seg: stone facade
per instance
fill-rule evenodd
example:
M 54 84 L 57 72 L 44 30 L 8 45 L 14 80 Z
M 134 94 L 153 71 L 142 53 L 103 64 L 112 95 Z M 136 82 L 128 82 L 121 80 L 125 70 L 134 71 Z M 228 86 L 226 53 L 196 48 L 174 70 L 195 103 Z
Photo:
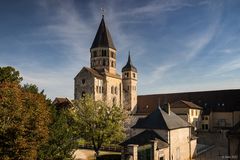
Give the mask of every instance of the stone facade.
M 196 137 L 193 136 L 191 132 L 191 125 L 170 110 L 170 105 L 169 104 L 160 107 L 156 110 L 148 115 L 148 116 L 144 118 L 140 118 L 137 122 L 132 128 L 131 136 L 125 141 L 121 144 L 124 147 L 131 145 L 138 145 L 137 150 L 139 154 L 130 153 L 133 158 L 137 158 L 141 160 L 162 160 L 166 159 L 171 160 L 189 160 L 194 158 L 196 154 L 196 149 L 197 141 Z M 123 156 L 121 160 L 130 160 Z M 127 152 L 124 152 L 122 154 L 126 156 Z M 139 157 L 133 157 L 137 155 Z
M 188 122 L 191 123 L 194 128 L 194 130 L 196 130 L 201 128 L 201 121 L 202 107 L 199 106 L 191 102 L 187 101 L 180 100 L 180 101 L 175 102 L 171 104 L 171 110 L 183 119 Z
M 107 102 L 111 106 L 115 104 L 119 106 L 122 106 L 128 110 L 133 112 L 134 108 L 136 108 L 137 100 L 137 69 L 133 66 L 130 57 L 130 53 L 127 64 L 123 67 L 122 72 L 122 76 L 116 72 L 116 62 L 117 64 L 116 56 L 117 52 L 112 40 L 110 33 L 104 22 L 104 17 L 103 17 L 94 40 L 92 45 L 90 49 L 90 68 L 84 66 L 81 71 L 77 75 L 74 79 L 74 99 L 79 99 L 85 95 L 85 94 L 89 94 L 93 96 L 94 100 L 101 100 Z

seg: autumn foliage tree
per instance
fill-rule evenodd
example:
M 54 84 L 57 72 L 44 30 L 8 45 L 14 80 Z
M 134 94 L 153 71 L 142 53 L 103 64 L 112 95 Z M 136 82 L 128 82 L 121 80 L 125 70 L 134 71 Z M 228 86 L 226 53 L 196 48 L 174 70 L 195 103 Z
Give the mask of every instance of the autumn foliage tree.
M 124 137 L 125 136 L 123 124 L 126 117 L 126 114 L 125 114 L 123 109 L 119 106 L 114 105 L 112 106 L 108 106 L 105 102 L 101 101 L 94 101 L 94 100 L 91 95 L 86 95 L 85 97 L 81 99 L 74 102 L 75 110 L 75 117 L 77 120 L 80 136 L 84 138 L 86 141 L 90 142 L 93 146 L 97 156 L 99 155 L 99 151 L 102 145 L 111 144 L 116 144 L 121 141 Z
M 19 75 L 18 71 L 11 67 L 0 67 L 0 159 L 19 159 L 17 160 L 36 159 L 37 157 L 37 153 L 40 146 L 45 143 L 48 139 L 48 125 L 50 122 L 50 113 L 48 107 L 49 103 L 46 99 L 45 95 L 39 93 L 37 87 L 33 85 L 29 85 L 24 87 L 21 86 L 20 83 L 22 79 Z

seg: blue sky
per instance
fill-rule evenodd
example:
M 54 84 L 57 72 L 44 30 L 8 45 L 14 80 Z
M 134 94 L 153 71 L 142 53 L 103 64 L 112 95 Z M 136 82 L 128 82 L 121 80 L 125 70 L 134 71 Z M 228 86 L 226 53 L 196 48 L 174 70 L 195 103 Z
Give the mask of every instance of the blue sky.
M 240 17 L 240 1 L 236 0 L 158 0 L 80 0 L 0 0 L 0 66 L 12 66 L 20 71 L 24 79 L 23 83 L 32 83 L 37 85 L 40 89 L 44 89 L 49 98 L 60 97 L 66 97 L 73 98 L 73 90 L 74 78 L 83 66 L 89 66 L 90 54 L 89 50 L 101 19 L 101 8 L 105 8 L 105 21 L 110 31 L 117 50 L 117 66 L 119 74 L 127 59 L 128 51 L 131 50 L 132 61 L 137 68 L 139 76 L 138 85 L 138 94 L 149 94 L 194 91 L 213 90 L 240 88 Z

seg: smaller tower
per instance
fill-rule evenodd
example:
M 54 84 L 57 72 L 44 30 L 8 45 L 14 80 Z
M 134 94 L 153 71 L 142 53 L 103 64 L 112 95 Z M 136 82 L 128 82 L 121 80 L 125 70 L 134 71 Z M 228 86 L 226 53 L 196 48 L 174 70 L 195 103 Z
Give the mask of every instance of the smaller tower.
M 132 65 L 131 59 L 130 52 L 129 52 L 127 64 L 122 68 L 122 80 L 123 86 L 124 100 L 123 104 L 124 104 L 125 109 L 129 110 L 127 111 L 135 112 L 135 110 L 137 103 L 137 71 L 136 67 Z

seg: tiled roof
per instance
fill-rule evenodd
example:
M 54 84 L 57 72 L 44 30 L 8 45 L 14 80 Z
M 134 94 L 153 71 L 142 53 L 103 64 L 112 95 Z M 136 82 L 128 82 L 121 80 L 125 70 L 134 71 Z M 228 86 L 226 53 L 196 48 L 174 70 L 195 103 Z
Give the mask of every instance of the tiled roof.
M 152 130 L 144 130 L 143 132 L 139 133 L 139 134 L 132 137 L 121 143 L 120 145 L 125 146 L 131 144 L 136 144 L 140 146 L 147 144 L 150 144 L 151 142 L 151 140 L 157 140 L 158 142 L 158 149 L 160 149 L 168 147 L 168 144 L 166 140 L 165 140 L 158 134 L 154 131 Z
M 111 48 L 116 50 L 116 49 L 112 40 L 111 35 L 108 29 L 105 24 L 104 19 L 103 17 L 102 19 L 97 32 L 91 47 L 91 49 L 93 48 L 104 47 Z
M 132 71 L 137 72 L 137 70 L 135 66 L 134 67 L 131 61 L 130 52 L 129 54 L 127 64 L 122 68 L 122 72 L 127 71 Z
M 155 110 L 146 117 L 144 118 L 140 118 L 137 122 L 132 128 L 150 129 L 156 129 L 169 130 L 181 128 L 190 127 L 191 125 L 180 117 L 174 113 L 170 111 L 170 114 L 169 114 L 164 111 L 159 107 L 158 106 Z
M 189 101 L 197 105 L 202 107 L 204 113 L 208 113 L 211 111 L 227 112 L 236 111 L 240 111 L 240 89 L 231 89 L 233 90 L 228 90 L 208 91 L 194 92 L 176 93 L 162 94 L 146 95 L 142 95 L 138 96 L 137 113 L 135 114 L 148 114 L 155 110 L 156 108 L 159 104 L 159 102 L 164 102 L 165 99 L 167 99 L 167 102 L 171 103 L 182 100 L 187 101 Z
M 64 98 L 56 97 L 54 101 L 51 103 L 54 104 L 56 107 L 61 108 L 69 108 L 73 107 L 73 105 L 71 101 L 67 98 Z
M 200 110 L 203 108 L 193 103 L 188 101 L 181 100 L 176 102 L 171 103 L 171 108 L 187 108 L 196 109 L 200 109 Z

